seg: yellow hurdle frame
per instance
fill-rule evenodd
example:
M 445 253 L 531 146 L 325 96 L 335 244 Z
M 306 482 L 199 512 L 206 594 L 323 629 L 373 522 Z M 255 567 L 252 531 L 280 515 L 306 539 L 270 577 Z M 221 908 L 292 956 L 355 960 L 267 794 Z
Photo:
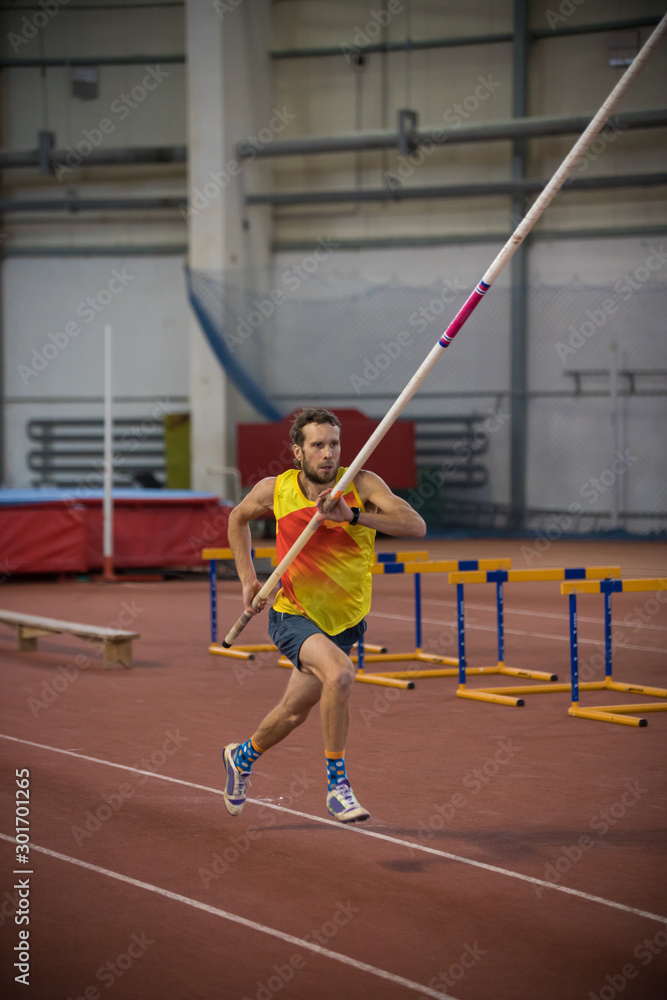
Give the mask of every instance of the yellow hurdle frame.
M 423 652 L 422 645 L 421 574 L 426 573 L 444 574 L 470 567 L 485 571 L 510 569 L 511 559 L 505 558 L 475 560 L 443 560 L 418 563 L 413 561 L 379 564 L 374 565 L 371 571 L 373 575 L 414 575 L 415 611 L 415 650 L 401 653 L 371 652 L 364 656 L 364 663 L 416 662 L 433 664 L 434 668 L 429 669 L 398 671 L 374 671 L 371 676 L 375 678 L 383 677 L 388 679 L 407 680 L 453 677 L 458 676 L 459 658 L 444 656 Z
M 217 560 L 230 560 L 234 559 L 231 547 L 224 548 L 206 548 L 202 550 L 202 559 L 209 561 L 209 582 L 211 629 L 211 639 L 208 650 L 211 654 L 237 660 L 255 660 L 255 653 L 270 652 L 279 652 L 273 643 L 244 644 L 231 648 L 224 648 L 217 640 Z M 390 565 L 408 560 L 418 563 L 428 561 L 429 555 L 427 550 L 400 550 L 395 552 L 375 553 L 376 565 Z M 276 546 L 252 548 L 251 552 L 252 558 L 268 558 L 273 566 L 277 565 Z M 362 676 L 358 678 L 361 682 L 373 683 L 405 689 L 414 687 L 414 684 L 387 680 L 374 679 Z M 365 649 L 371 653 L 381 655 L 386 653 L 386 647 L 375 644 L 365 644 Z M 281 656 L 277 665 L 292 668 L 291 662 Z M 357 662 L 358 656 L 352 656 L 353 661 Z
M 611 594 L 617 592 L 667 591 L 667 578 L 643 578 L 639 579 L 588 581 L 566 581 L 561 584 L 561 594 L 569 596 L 570 623 L 571 693 L 572 702 L 567 714 L 575 717 L 636 727 L 647 727 L 647 719 L 632 717 L 650 712 L 667 711 L 667 702 L 659 703 L 653 702 L 603 706 L 579 707 L 579 694 L 580 690 L 609 690 L 667 699 L 667 690 L 650 686 L 614 681 L 612 677 L 612 639 Z M 577 598 L 578 593 L 604 594 L 605 677 L 603 681 L 580 685 L 578 675 L 578 643 Z
M 566 692 L 570 690 L 570 684 L 554 683 L 558 679 L 556 674 L 520 669 L 508 666 L 504 661 L 504 607 L 503 584 L 507 582 L 542 582 L 578 579 L 585 581 L 597 581 L 611 577 L 620 577 L 621 569 L 617 566 L 600 566 L 594 567 L 526 569 L 491 572 L 459 572 L 449 574 L 449 582 L 457 586 L 457 609 L 459 644 L 459 687 L 456 693 L 458 697 L 519 708 L 525 704 L 522 695 Z M 464 588 L 466 584 L 496 583 L 498 636 L 498 661 L 495 666 L 480 668 L 467 668 L 465 651 L 465 633 Z M 469 689 L 466 685 L 466 679 L 475 670 L 482 673 L 507 675 L 551 682 L 543 685 L 526 685 Z M 583 689 L 592 690 L 597 686 L 582 685 Z
M 384 651 L 365 653 L 373 648 L 363 642 L 358 654 L 350 658 L 359 665 L 355 678 L 358 682 L 398 688 L 414 688 L 414 680 L 458 676 L 458 659 L 424 652 L 421 647 L 421 573 L 448 573 L 463 566 L 476 566 L 487 570 L 509 568 L 512 562 L 508 557 L 484 560 L 456 560 L 416 562 L 389 562 L 377 563 L 371 568 L 372 575 L 413 575 L 415 590 L 415 613 L 416 647 L 414 651 L 391 653 Z M 428 669 L 365 672 L 365 664 L 380 662 L 423 662 L 441 666 Z M 286 657 L 280 657 L 279 666 L 292 667 L 291 662 Z

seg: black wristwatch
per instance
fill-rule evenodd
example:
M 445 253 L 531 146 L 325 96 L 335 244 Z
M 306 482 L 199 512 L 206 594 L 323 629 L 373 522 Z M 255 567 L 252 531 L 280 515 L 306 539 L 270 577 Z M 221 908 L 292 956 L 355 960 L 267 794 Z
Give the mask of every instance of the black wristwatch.
M 361 513 L 360 508 L 356 507 L 350 507 L 353 514 L 352 521 L 348 522 L 350 526 L 355 526 L 358 522 Z

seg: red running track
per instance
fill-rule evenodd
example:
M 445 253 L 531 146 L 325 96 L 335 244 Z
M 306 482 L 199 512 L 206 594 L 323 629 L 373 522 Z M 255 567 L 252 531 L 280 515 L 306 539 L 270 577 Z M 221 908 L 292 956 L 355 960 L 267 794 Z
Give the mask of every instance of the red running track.
M 420 680 L 411 692 L 356 685 L 347 753 L 353 786 L 373 818 L 361 827 L 345 828 L 328 819 L 318 715 L 258 763 L 245 812 L 233 820 L 223 808 L 220 747 L 246 737 L 280 696 L 288 676 L 271 654 L 245 666 L 208 655 L 208 586 L 203 579 L 155 583 L 12 583 L 4 585 L 2 606 L 105 625 L 129 606 L 137 632 L 134 669 L 106 671 L 81 643 L 65 636 L 41 640 L 38 653 L 18 654 L 10 631 L 0 633 L 3 777 L 0 834 L 0 981 L 4 996 L 37 1000 L 207 998 L 230 1000 L 453 997 L 459 1000 L 657 999 L 666 996 L 665 765 L 666 714 L 651 714 L 645 730 L 568 718 L 566 695 L 534 696 L 520 710 L 455 699 L 456 679 Z M 568 673 L 567 604 L 556 584 L 506 586 L 507 663 Z M 614 595 L 616 677 L 666 687 L 667 609 L 641 594 Z M 666 547 L 655 544 L 556 544 L 532 566 L 620 563 L 624 576 L 664 575 Z M 414 645 L 411 579 L 377 578 L 368 638 L 402 651 Z M 453 635 L 454 593 L 442 577 L 423 577 L 425 649 L 443 650 Z M 491 663 L 495 649 L 493 587 L 467 588 L 469 663 Z M 601 599 L 579 598 L 582 663 L 601 677 Z M 517 542 L 429 543 L 433 556 L 456 558 L 511 555 L 517 568 L 532 558 Z M 30 770 L 30 866 L 16 876 L 16 768 Z M 14 922 L 18 879 L 29 882 L 30 988 L 13 980 L 20 926 Z M 237 584 L 221 583 L 223 620 L 234 621 L 241 610 Z M 266 639 L 259 619 L 247 629 L 247 641 Z M 581 698 L 612 702 L 620 696 L 595 693 Z

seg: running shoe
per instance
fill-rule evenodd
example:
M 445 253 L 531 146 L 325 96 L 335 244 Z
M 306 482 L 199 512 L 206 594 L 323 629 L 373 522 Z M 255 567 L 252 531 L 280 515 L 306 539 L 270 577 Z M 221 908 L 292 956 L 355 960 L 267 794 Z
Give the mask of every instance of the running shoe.
M 369 819 L 370 814 L 359 803 L 350 786 L 349 781 L 343 780 L 335 785 L 327 794 L 327 809 L 334 818 L 344 823 L 360 822 Z
M 233 757 L 235 751 L 240 744 L 233 743 L 226 746 L 222 751 L 223 763 L 226 770 L 227 779 L 223 793 L 226 808 L 231 815 L 238 815 L 242 810 L 247 794 L 247 787 L 249 783 L 250 773 L 239 770 L 234 762 Z

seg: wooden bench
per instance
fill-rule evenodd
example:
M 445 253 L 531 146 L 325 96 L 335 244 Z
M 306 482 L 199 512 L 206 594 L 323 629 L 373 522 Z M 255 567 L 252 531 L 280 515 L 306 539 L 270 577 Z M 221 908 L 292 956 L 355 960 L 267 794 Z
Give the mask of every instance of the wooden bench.
M 111 628 L 53 619 L 0 609 L 0 621 L 18 631 L 18 651 L 28 652 L 37 650 L 37 638 L 53 634 L 70 634 L 102 648 L 104 668 L 110 667 L 116 662 L 120 662 L 125 668 L 130 668 L 132 661 L 132 640 L 140 637 L 138 633 Z

